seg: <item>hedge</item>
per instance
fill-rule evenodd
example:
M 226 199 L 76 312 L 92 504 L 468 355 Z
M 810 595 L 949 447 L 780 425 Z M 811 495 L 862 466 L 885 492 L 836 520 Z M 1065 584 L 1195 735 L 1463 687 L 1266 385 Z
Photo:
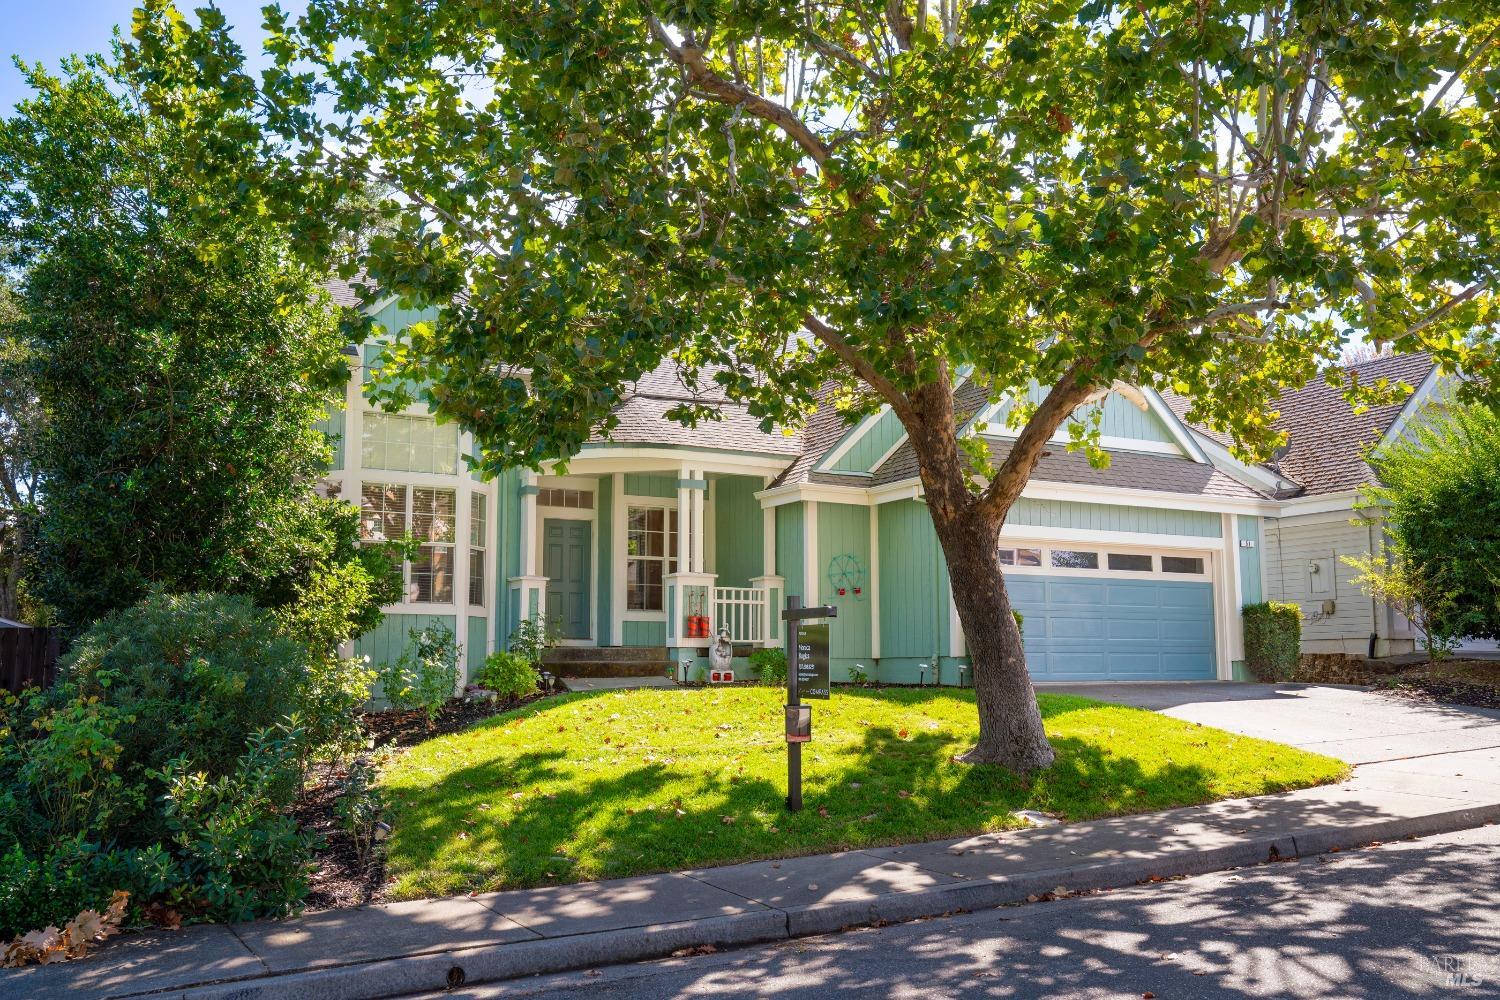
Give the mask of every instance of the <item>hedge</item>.
M 1279 602 L 1263 602 L 1245 606 L 1242 610 L 1244 629 L 1244 642 L 1247 665 L 1253 676 L 1262 681 L 1279 682 L 1290 680 L 1294 674 L 1298 660 L 1302 617 L 1299 605 Z

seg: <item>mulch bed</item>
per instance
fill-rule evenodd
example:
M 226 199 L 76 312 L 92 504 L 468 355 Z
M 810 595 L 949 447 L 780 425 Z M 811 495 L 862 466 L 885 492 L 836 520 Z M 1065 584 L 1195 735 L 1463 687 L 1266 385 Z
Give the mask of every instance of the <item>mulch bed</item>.
M 346 772 L 341 766 L 319 765 L 314 770 L 311 781 L 292 808 L 292 814 L 302 829 L 322 835 L 325 844 L 315 857 L 315 868 L 309 880 L 311 890 L 305 902 L 308 912 L 358 906 L 380 901 L 386 881 L 383 860 L 378 850 L 367 860 L 361 859 L 351 838 L 338 826 L 334 805 L 342 792 Z M 363 715 L 364 730 L 377 748 L 391 746 L 402 749 L 435 737 L 463 730 L 482 720 L 550 696 L 540 693 L 517 701 L 505 702 L 454 700 L 444 707 L 430 729 L 422 712 L 376 712 Z

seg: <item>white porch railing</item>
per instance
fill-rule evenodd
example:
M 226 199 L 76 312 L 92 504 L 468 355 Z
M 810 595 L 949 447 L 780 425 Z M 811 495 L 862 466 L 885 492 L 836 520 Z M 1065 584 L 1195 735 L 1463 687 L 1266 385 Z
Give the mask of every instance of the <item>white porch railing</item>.
M 716 587 L 713 591 L 713 626 L 715 636 L 721 628 L 728 627 L 731 641 L 738 643 L 764 643 L 768 591 L 760 588 L 724 588 Z

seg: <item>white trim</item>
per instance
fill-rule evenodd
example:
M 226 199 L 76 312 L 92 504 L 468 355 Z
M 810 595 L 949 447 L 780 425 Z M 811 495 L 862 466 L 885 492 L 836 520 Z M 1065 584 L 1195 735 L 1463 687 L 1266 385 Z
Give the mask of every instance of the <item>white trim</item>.
M 947 604 L 948 608 L 949 641 L 948 655 L 953 658 L 967 656 L 966 638 L 953 596 L 953 589 L 950 575 L 949 585 L 946 589 L 948 596 Z
M 1311 514 L 1348 511 L 1352 514 L 1355 502 L 1360 496 L 1362 491 L 1358 488 L 1304 498 L 1294 498 L 1280 503 L 1271 514 L 1281 518 L 1288 518 Z
M 1298 484 L 1265 468 L 1248 464 L 1234 457 L 1228 448 L 1210 438 L 1199 436 L 1200 443 L 1209 455 L 1213 465 L 1228 475 L 1241 481 L 1252 488 L 1273 492 L 1298 489 Z
M 627 591 L 626 561 L 627 553 L 627 541 L 625 537 L 627 514 L 624 473 L 611 473 L 611 578 L 611 626 L 608 640 L 610 644 L 622 645 L 624 638 L 624 613 Z
M 1438 366 L 1434 364 L 1424 379 L 1413 390 L 1400 412 L 1375 447 L 1375 451 L 1385 449 L 1393 442 L 1399 439 L 1409 422 L 1424 408 L 1446 378 L 1440 374 Z
M 1044 546 L 1056 543 L 1075 543 L 1093 546 L 1106 546 L 1115 551 L 1125 551 L 1135 548 L 1166 549 L 1199 552 L 1212 551 L 1221 544 L 1221 539 L 1215 536 L 1202 536 L 1108 531 L 1104 530 L 1005 524 L 999 534 L 999 539 L 1010 547 L 1036 541 Z M 1007 567 L 1005 572 L 1010 572 L 1015 567 Z
M 1165 425 L 1170 433 L 1187 454 L 1200 464 L 1210 464 L 1209 459 L 1190 428 L 1172 411 L 1155 389 L 1138 387 L 1152 411 Z
M 902 433 L 898 435 L 896 440 L 878 459 L 871 467 L 872 471 L 878 470 L 896 454 L 896 453 L 907 441 L 908 437 L 903 425 Z
M 1068 534 L 1054 528 L 1045 536 L 1037 534 L 1015 537 L 1001 536 L 1002 549 L 1034 548 L 1042 551 L 1041 566 L 1006 565 L 1001 568 L 1005 577 L 1020 576 L 1073 577 L 1091 579 L 1150 579 L 1184 582 L 1213 582 L 1212 556 L 1221 550 L 1214 547 L 1220 540 L 1215 538 L 1199 538 L 1196 547 L 1152 544 L 1143 537 L 1127 542 L 1080 537 L 1080 533 Z M 1107 557 L 1109 553 L 1199 557 L 1204 561 L 1203 573 L 1174 573 L 1161 570 L 1159 560 L 1154 561 L 1152 570 L 1112 570 L 1107 568 Z M 1056 550 L 1074 550 L 1098 553 L 1100 557 L 1099 569 L 1057 567 L 1050 564 L 1050 552 Z
M 1116 506 L 1136 506 L 1167 510 L 1240 513 L 1276 516 L 1281 512 L 1284 503 L 1272 500 L 1228 498 L 1109 486 L 1062 483 L 1032 480 L 1023 488 L 1021 496 L 1028 499 L 1067 500 Z M 866 490 L 868 501 L 840 500 L 835 502 L 880 504 L 906 499 L 920 499 L 923 493 L 920 481 L 917 476 Z M 781 490 L 794 490 L 798 487 L 783 487 L 770 492 L 774 503 L 790 503 L 804 498 L 796 495 L 782 495 Z
M 1173 443 L 1110 435 L 1101 435 L 1098 440 L 1099 446 L 1105 450 L 1114 453 L 1132 453 L 1165 455 L 1187 458 L 1182 448 Z M 978 436 L 986 440 L 1012 443 L 1018 438 L 1015 434 L 980 432 Z M 1071 438 L 1059 428 L 1049 439 L 1049 443 L 1066 445 L 1071 442 Z
M 813 606 L 819 604 L 820 582 L 818 547 L 818 501 L 812 500 L 807 502 L 804 512 L 803 525 L 803 600 L 804 606 Z
M 1240 555 L 1236 515 L 1226 513 L 1221 516 L 1223 527 L 1223 572 L 1219 573 L 1221 581 L 1217 588 L 1221 593 L 1224 616 L 1224 635 L 1221 643 L 1223 650 L 1218 672 L 1219 679 L 1233 680 L 1233 660 L 1243 659 L 1243 647 L 1240 608 L 1243 603 L 1238 597 L 1240 588 Z
M 776 545 L 777 545 L 775 508 L 771 506 L 762 506 L 762 545 L 763 549 L 762 570 L 762 575 L 768 577 L 776 575 Z
M 559 639 L 559 644 L 569 646 L 594 646 L 599 644 L 599 611 L 597 598 L 599 582 L 599 536 L 596 499 L 596 507 L 587 509 L 575 508 L 562 508 L 538 505 L 535 526 L 541 569 L 545 570 L 544 555 L 545 528 L 547 520 L 570 520 L 587 522 L 590 526 L 590 564 L 588 586 L 589 617 L 588 622 L 589 633 L 587 637 Z M 543 571 L 542 577 L 550 581 Z
M 872 503 L 869 489 L 862 487 L 842 487 L 808 483 L 781 486 L 759 491 L 754 494 L 764 507 L 771 507 L 794 503 L 822 501 L 859 506 L 868 506 Z
M 569 473 L 584 475 L 600 475 L 613 472 L 676 474 L 688 463 L 706 473 L 779 475 L 796 461 L 796 456 L 773 456 L 727 451 L 684 449 L 680 448 L 602 445 L 586 444 L 577 455 L 565 461 L 543 462 L 544 469 L 552 469 L 563 464 Z

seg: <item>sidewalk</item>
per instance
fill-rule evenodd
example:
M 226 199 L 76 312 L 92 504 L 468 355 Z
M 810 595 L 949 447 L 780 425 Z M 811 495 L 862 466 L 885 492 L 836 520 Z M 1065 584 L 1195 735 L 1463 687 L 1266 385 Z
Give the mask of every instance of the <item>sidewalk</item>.
M 1500 821 L 1500 724 L 1489 718 L 1467 717 L 1465 739 L 1359 765 L 1350 780 L 1338 785 L 1157 813 L 968 838 L 602 882 L 329 911 L 287 921 L 121 936 L 84 961 L 0 973 L 0 997 L 179 996 L 237 998 L 377 997 L 660 956 L 693 946 L 746 944 L 1017 902 L 1061 886 L 1072 890 L 1126 886 L 1149 878 L 1201 873 L 1409 836 L 1428 835 Z

